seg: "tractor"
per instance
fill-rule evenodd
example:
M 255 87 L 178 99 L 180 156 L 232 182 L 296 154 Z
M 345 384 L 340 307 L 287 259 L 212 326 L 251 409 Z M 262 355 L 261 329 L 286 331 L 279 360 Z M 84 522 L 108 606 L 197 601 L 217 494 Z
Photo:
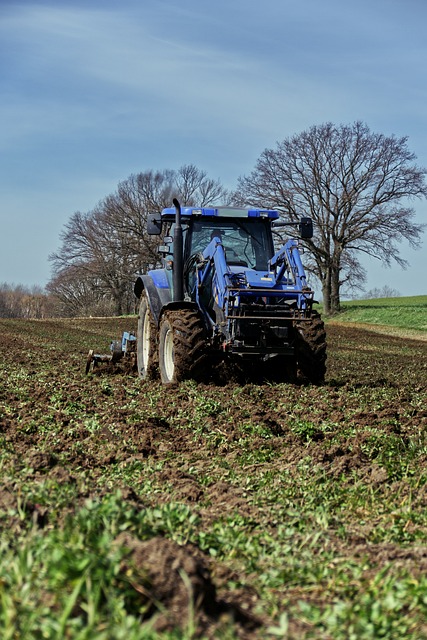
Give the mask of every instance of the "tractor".
M 138 375 L 143 379 L 160 378 L 165 385 L 189 379 L 208 382 L 219 367 L 231 367 L 244 373 L 249 380 L 254 376 L 278 382 L 302 379 L 315 384 L 323 383 L 326 369 L 326 337 L 324 325 L 318 312 L 313 310 L 314 292 L 308 284 L 296 238 L 289 238 L 277 252 L 274 248 L 274 229 L 295 223 L 284 222 L 275 210 L 254 208 L 212 207 L 182 207 L 175 198 L 172 206 L 158 213 L 149 213 L 147 219 L 147 234 L 164 236 L 158 249 L 162 256 L 162 267 L 138 276 L 133 290 L 139 301 L 139 310 L 136 345 Z M 313 237 L 312 219 L 302 217 L 297 225 L 301 239 Z

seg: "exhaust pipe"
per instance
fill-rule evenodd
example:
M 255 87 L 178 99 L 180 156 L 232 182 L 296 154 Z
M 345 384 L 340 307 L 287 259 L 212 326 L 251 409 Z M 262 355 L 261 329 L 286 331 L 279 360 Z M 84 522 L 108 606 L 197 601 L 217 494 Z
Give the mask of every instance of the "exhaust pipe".
M 183 262 L 183 238 L 181 222 L 181 207 L 179 201 L 174 197 L 173 202 L 176 212 L 175 217 L 174 240 L 173 263 L 173 302 L 180 302 L 184 300 Z

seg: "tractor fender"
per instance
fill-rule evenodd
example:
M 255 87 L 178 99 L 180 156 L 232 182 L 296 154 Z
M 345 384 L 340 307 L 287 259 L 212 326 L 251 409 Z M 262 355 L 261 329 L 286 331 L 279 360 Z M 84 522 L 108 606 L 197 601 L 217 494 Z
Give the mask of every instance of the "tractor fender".
M 207 335 L 211 332 L 211 326 L 197 304 L 197 303 L 190 300 L 186 300 L 182 301 L 172 301 L 162 307 L 160 315 L 158 322 L 159 326 L 164 314 L 169 311 L 179 311 L 184 309 L 198 311 L 201 316 Z
M 165 311 L 177 311 L 181 309 L 193 309 L 197 310 L 199 309 L 198 305 L 194 302 L 190 301 L 172 301 L 167 304 L 163 306 L 161 310 L 160 317 L 162 316 Z
M 171 302 L 171 292 L 170 288 L 162 287 L 157 287 L 153 279 L 150 275 L 142 275 L 137 278 L 134 287 L 134 292 L 137 298 L 140 298 L 144 290 L 153 318 L 158 325 L 160 317 L 164 307 L 169 305 Z

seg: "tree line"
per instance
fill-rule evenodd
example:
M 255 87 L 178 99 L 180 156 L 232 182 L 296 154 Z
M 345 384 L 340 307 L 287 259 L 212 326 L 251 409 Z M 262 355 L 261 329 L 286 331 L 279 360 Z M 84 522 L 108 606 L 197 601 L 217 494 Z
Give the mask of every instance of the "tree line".
M 134 312 L 133 284 L 137 273 L 144 273 L 158 263 L 158 238 L 146 234 L 147 213 L 158 211 L 171 205 L 173 197 L 177 197 L 185 205 L 205 206 L 213 202 L 230 203 L 230 194 L 219 181 L 209 178 L 206 172 L 192 165 L 184 165 L 179 170 L 147 171 L 131 176 L 119 183 L 116 192 L 106 197 L 92 210 L 86 213 L 77 212 L 72 215 L 61 235 L 62 244 L 58 251 L 50 256 L 54 274 L 47 286 L 47 291 L 59 300 L 64 315 L 120 315 Z
M 302 216 L 313 218 L 314 238 L 302 241 L 306 269 L 320 284 L 325 314 L 335 314 L 340 308 L 340 299 L 344 291 L 362 289 L 368 275 L 361 264 L 362 254 L 369 254 L 388 266 L 394 262 L 405 268 L 408 264 L 400 255 L 401 242 L 406 240 L 413 249 L 420 247 L 424 225 L 416 223 L 411 200 L 427 198 L 426 169 L 417 165 L 415 155 L 409 150 L 406 138 L 373 133 L 365 123 L 359 121 L 349 125 L 336 126 L 331 123 L 316 126 L 277 143 L 275 148 L 263 150 L 251 174 L 239 178 L 236 188 L 231 190 L 193 165 L 186 165 L 177 170 L 147 171 L 130 176 L 119 184 L 115 193 L 107 196 L 89 212 L 74 212 L 62 231 L 60 249 L 50 256 L 53 275 L 47 286 L 47 294 L 56 300 L 55 312 L 64 316 L 126 314 L 134 311 L 133 284 L 137 273 L 144 273 L 158 263 L 157 240 L 146 234 L 147 214 L 170 206 L 174 197 L 187 206 L 228 205 L 276 209 L 285 220 L 297 222 Z
M 57 300 L 54 296 L 47 293 L 40 286 L 27 287 L 20 285 L 12 285 L 5 283 L 0 283 L 0 317 L 5 318 L 17 318 L 40 319 L 61 315 Z

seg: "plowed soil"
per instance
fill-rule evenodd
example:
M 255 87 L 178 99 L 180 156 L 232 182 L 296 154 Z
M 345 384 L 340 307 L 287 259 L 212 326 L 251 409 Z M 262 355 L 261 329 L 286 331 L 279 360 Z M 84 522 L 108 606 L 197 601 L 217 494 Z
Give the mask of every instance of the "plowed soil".
M 121 488 L 124 500 L 142 509 L 171 502 L 187 505 L 200 517 L 199 527 L 207 532 L 220 520 L 238 516 L 273 535 L 278 525 L 274 518 L 275 477 L 292 476 L 306 463 L 329 479 L 345 486 L 360 482 L 364 490 L 383 498 L 397 492 L 411 491 L 412 503 L 422 510 L 427 504 L 426 483 L 410 489 L 404 470 L 399 473 L 396 461 L 382 456 L 380 436 L 375 450 L 372 433 L 408 442 L 427 435 L 427 342 L 380 334 L 359 327 L 327 325 L 328 354 L 326 384 L 319 386 L 282 384 L 200 385 L 189 383 L 164 388 L 159 382 L 139 382 L 129 360 L 101 366 L 87 377 L 84 372 L 88 348 L 108 353 L 109 339 L 119 339 L 122 330 L 136 330 L 136 318 L 45 321 L 0 321 L 0 362 L 3 370 L 0 385 L 0 437 L 8 456 L 2 467 L 4 481 L 0 490 L 0 526 L 18 532 L 22 522 L 14 515 L 21 494 L 11 470 L 25 470 L 35 484 L 50 479 L 77 487 L 74 502 L 62 506 L 25 502 L 28 515 L 41 529 L 61 520 L 91 497 L 96 499 Z M 183 568 L 190 581 L 199 612 L 199 634 L 213 634 L 224 617 L 233 621 L 236 634 L 241 638 L 264 637 L 275 616 L 274 606 L 269 606 L 260 590 L 259 567 L 252 574 L 230 556 L 219 558 L 189 541 L 174 542 L 166 535 L 143 541 L 124 533 L 116 542 L 127 546 L 133 565 L 143 565 L 164 611 L 157 622 L 159 631 L 184 624 L 188 609 L 188 588 L 180 588 L 177 576 Z M 376 571 L 391 562 L 398 563 L 416 576 L 427 569 L 426 536 L 419 532 L 415 543 L 383 542 L 375 537 L 376 517 L 352 514 L 343 537 L 338 535 L 338 528 L 331 522 L 327 534 L 329 547 L 336 556 L 350 559 L 365 558 Z M 322 602 L 322 592 L 308 591 L 284 581 L 272 589 L 271 600 L 286 607 L 303 599 Z M 269 473 L 273 480 L 271 496 L 254 493 L 251 477 L 259 482 Z M 292 638 L 308 630 L 305 622 L 292 618 L 288 632 Z M 427 462 L 427 450 L 415 460 L 419 471 Z M 130 468 L 143 469 L 138 473 L 126 473 Z M 407 528 L 416 527 L 416 522 L 408 520 Z

